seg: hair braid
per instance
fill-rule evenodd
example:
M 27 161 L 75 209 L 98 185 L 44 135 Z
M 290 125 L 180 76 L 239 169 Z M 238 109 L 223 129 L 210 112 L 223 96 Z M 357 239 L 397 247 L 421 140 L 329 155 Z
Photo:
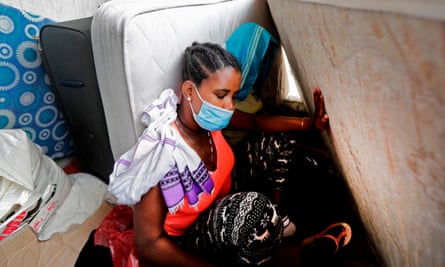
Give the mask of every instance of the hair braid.
M 202 80 L 207 79 L 209 75 L 225 67 L 232 67 L 238 71 L 241 71 L 240 65 L 235 57 L 230 53 L 217 44 L 209 43 L 199 43 L 195 42 L 185 50 L 185 58 L 183 70 L 183 80 L 191 80 L 198 86 L 201 84 Z

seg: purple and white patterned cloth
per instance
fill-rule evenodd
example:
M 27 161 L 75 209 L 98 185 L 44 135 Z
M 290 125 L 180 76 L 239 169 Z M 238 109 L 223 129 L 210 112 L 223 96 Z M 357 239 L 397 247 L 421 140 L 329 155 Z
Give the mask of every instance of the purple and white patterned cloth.
M 174 168 L 177 168 L 178 172 L 186 175 L 182 179 L 176 180 L 168 185 L 172 189 L 172 185 L 176 191 L 174 194 L 169 193 L 173 199 L 166 199 L 166 204 L 170 203 L 169 208 L 172 212 L 176 209 L 183 199 L 185 195 L 192 197 L 195 191 L 198 197 L 201 190 L 211 193 L 213 189 L 213 183 L 206 169 L 204 175 L 202 172 L 202 162 L 198 154 L 182 139 L 177 131 L 172 124 L 176 119 L 177 113 L 176 113 L 178 98 L 172 89 L 167 89 L 162 92 L 160 96 L 145 109 L 141 119 L 142 123 L 147 126 L 135 145 L 121 156 L 115 163 L 113 171 L 110 178 L 108 189 L 117 199 L 117 204 L 133 205 L 140 201 L 141 197 L 153 187 L 156 186 L 167 173 Z M 196 185 L 200 186 L 200 190 L 196 190 Z M 188 183 L 194 186 L 187 186 Z
M 196 170 L 192 172 L 186 167 L 184 171 L 180 172 L 176 166 L 174 167 L 161 179 L 160 184 L 163 195 L 167 206 L 170 212 L 173 213 L 184 204 L 184 198 L 186 197 L 190 206 L 196 206 L 198 203 L 200 194 L 204 192 L 211 194 L 214 188 L 214 184 L 204 163 L 201 160 L 201 162 Z

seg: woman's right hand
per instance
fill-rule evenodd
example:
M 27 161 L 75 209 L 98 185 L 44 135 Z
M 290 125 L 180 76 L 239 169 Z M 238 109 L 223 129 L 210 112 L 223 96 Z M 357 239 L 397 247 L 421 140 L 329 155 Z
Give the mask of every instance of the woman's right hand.
M 314 114 L 313 116 L 312 127 L 321 131 L 326 129 L 328 126 L 329 121 L 329 117 L 325 109 L 324 102 L 324 97 L 320 89 L 316 88 L 313 92 L 313 96 L 315 108 Z

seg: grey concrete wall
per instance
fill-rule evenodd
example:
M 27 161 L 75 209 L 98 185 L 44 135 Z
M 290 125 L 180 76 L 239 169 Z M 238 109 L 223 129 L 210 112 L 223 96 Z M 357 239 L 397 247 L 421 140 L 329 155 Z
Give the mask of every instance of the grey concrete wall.
M 360 215 L 383 262 L 388 266 L 445 266 L 445 53 L 445 22 L 441 19 L 409 14 L 364 10 L 289 0 L 269 1 L 271 12 L 291 64 L 299 79 L 305 99 L 311 103 L 311 89 L 319 86 L 325 95 L 326 107 L 330 117 L 330 128 L 324 135 L 349 186 L 359 209 Z

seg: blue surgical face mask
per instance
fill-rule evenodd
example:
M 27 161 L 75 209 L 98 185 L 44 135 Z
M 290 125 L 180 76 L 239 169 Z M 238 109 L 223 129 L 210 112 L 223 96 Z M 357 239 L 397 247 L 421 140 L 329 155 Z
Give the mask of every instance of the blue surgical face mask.
M 195 91 L 196 91 L 198 96 L 202 102 L 201 108 L 198 114 L 195 113 L 192 106 L 190 100 L 189 102 L 193 115 L 194 119 L 199 126 L 204 129 L 209 131 L 220 130 L 228 126 L 234 111 L 222 108 L 214 105 L 204 100 L 200 95 L 195 85 L 194 87 Z

